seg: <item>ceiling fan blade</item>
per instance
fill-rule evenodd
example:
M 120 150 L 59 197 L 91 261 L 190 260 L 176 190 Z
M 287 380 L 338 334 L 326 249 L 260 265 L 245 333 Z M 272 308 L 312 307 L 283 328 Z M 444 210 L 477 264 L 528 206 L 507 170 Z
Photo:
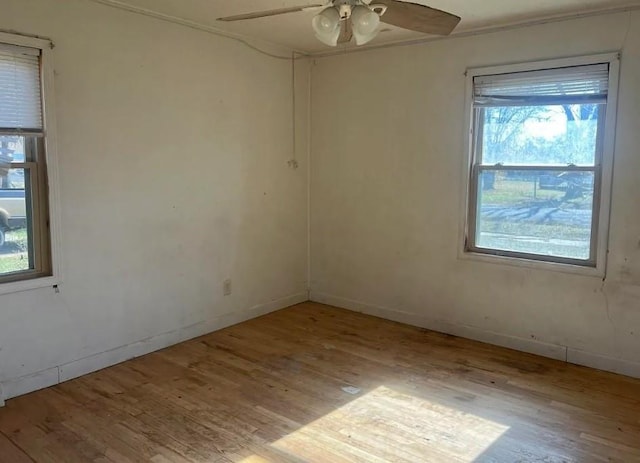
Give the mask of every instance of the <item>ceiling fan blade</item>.
M 304 11 L 308 9 L 319 8 L 325 6 L 322 4 L 311 4 L 313 5 L 308 5 L 284 8 L 258 12 L 237 15 L 219 18 L 216 19 L 219 21 L 223 21 L 228 22 L 267 17 L 291 13 L 297 12 Z
M 338 39 L 338 43 L 347 43 L 351 41 L 353 36 L 352 24 L 350 20 L 345 20 L 343 21 L 342 22 L 341 31 L 340 35 Z
M 381 21 L 398 27 L 427 34 L 448 35 L 452 32 L 461 20 L 458 16 L 439 10 L 419 4 L 395 0 L 376 0 L 371 3 L 379 4 L 387 6 L 387 10 L 385 14 L 380 17 Z

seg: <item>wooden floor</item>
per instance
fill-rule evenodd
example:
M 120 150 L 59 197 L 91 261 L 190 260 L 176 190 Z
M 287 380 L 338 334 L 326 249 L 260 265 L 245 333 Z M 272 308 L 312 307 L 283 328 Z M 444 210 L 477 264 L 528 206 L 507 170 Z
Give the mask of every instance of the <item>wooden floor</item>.
M 5 462 L 229 462 L 466 462 L 640 462 L 640 381 L 469 341 L 317 304 L 304 303 L 57 386 L 9 401 L 0 412 L 0 461 Z

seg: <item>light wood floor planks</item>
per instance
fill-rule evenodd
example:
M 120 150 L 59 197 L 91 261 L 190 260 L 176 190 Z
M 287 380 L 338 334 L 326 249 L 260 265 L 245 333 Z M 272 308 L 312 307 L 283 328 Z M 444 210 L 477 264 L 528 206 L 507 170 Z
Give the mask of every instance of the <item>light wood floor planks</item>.
M 160 351 L 60 385 L 9 401 L 0 412 L 0 462 L 86 462 L 119 463 L 147 461 L 157 463 L 367 462 L 545 462 L 640 462 L 640 381 L 436 333 L 313 303 L 305 303 Z M 354 395 L 343 390 L 348 386 L 360 389 Z

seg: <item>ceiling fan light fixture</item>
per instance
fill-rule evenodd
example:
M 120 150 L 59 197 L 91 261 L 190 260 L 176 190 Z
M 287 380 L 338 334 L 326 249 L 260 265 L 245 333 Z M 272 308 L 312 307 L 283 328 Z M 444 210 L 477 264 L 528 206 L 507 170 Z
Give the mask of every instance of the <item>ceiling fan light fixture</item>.
M 313 18 L 312 22 L 312 26 L 318 39 L 322 42 L 330 46 L 337 46 L 337 42 L 340 35 L 341 25 L 341 18 L 338 10 L 334 7 L 330 7 L 325 9 Z
M 323 0 L 323 3 L 301 5 L 240 14 L 218 18 L 219 21 L 238 21 L 277 16 L 291 13 L 311 11 L 321 11 L 312 19 L 312 24 L 316 37 L 324 44 L 335 47 L 338 43 L 347 44 L 354 38 L 358 46 L 366 44 L 376 37 L 381 22 L 400 28 L 425 34 L 444 35 L 450 35 L 462 19 L 459 16 L 414 2 L 416 0 L 377 0 L 380 3 L 374 3 L 376 0 Z

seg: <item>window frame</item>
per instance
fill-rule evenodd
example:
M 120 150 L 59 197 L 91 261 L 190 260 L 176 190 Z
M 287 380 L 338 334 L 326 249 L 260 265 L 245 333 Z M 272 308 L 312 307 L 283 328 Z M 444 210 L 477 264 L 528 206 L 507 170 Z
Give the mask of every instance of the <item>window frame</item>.
M 465 122 L 465 152 L 463 169 L 464 188 L 458 257 L 496 264 L 500 264 L 602 277 L 606 272 L 613 172 L 620 58 L 619 52 L 572 57 L 466 69 Z M 597 224 L 592 237 L 592 260 L 586 261 L 574 259 L 513 252 L 503 252 L 499 250 L 479 250 L 473 244 L 475 217 L 477 205 L 477 195 L 474 130 L 475 124 L 475 114 L 473 102 L 473 88 L 474 78 L 478 76 L 512 73 L 597 64 L 606 62 L 609 66 L 609 83 L 608 98 L 603 117 L 599 117 L 599 135 L 595 166 L 587 169 L 594 172 L 594 191 L 593 224 Z M 575 170 L 567 165 L 568 170 Z M 576 170 L 584 169 L 576 166 Z M 545 170 L 539 168 L 531 170 Z
M 54 92 L 53 45 L 50 40 L 12 33 L 0 32 L 0 43 L 22 47 L 40 49 L 40 72 L 43 119 L 43 136 L 36 142 L 38 155 L 43 157 L 43 161 L 37 166 L 32 162 L 16 163 L 15 168 L 27 167 L 41 176 L 45 176 L 43 181 L 34 182 L 36 186 L 32 193 L 40 202 L 46 198 L 48 213 L 48 237 L 45 229 L 33 237 L 40 240 L 37 252 L 45 251 L 47 256 L 39 256 L 40 261 L 46 263 L 46 268 L 23 272 L 4 278 L 0 277 L 0 295 L 59 285 L 62 281 L 60 233 L 60 217 L 57 158 L 57 143 Z M 49 187 L 47 193 L 38 189 L 40 185 Z M 41 222 L 34 226 L 46 229 L 46 224 Z M 30 133 L 24 132 L 25 142 L 29 139 Z M 40 220 L 43 215 L 39 213 L 36 220 Z M 46 172 L 41 172 L 43 166 Z

